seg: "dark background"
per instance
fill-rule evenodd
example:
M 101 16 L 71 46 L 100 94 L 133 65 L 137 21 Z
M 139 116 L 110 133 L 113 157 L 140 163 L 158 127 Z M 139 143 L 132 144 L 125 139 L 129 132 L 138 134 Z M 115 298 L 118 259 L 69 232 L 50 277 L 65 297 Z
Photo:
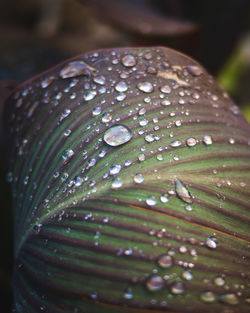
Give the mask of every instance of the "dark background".
M 69 57 L 96 49 L 123 46 L 149 46 L 156 45 L 167 46 L 181 51 L 188 54 L 200 62 L 216 77 L 218 82 L 230 95 L 242 109 L 249 121 L 250 118 L 250 0 L 212 0 L 208 1 L 192 0 L 100 0 L 0 0 L 0 114 L 3 110 L 4 101 L 10 89 L 15 85 L 13 81 L 21 82 L 39 73 Z M 12 231 L 11 200 L 9 187 L 5 180 L 8 158 L 5 153 L 3 129 L 0 133 L 1 145 L 0 187 L 2 201 L 1 208 L 0 231 L 1 239 L 0 288 L 2 312 L 10 312 L 12 299 L 11 286 L 12 252 Z

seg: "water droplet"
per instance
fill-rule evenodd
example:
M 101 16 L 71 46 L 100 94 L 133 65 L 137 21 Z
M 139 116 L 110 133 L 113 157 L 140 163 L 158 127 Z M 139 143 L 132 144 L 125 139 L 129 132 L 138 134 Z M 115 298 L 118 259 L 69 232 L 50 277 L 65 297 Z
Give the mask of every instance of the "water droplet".
M 103 123 L 107 123 L 111 121 L 112 119 L 112 115 L 111 114 L 107 112 L 108 113 L 104 113 L 102 117 L 102 121 Z
M 202 293 L 200 297 L 201 297 L 201 300 L 205 301 L 203 302 L 207 302 L 211 303 L 209 302 L 214 302 L 216 298 L 216 297 L 214 293 L 210 291 L 206 291 Z
M 182 142 L 178 140 L 173 140 L 175 141 L 172 141 L 169 145 L 174 148 L 180 147 L 182 144 Z
M 117 189 L 122 187 L 122 183 L 123 184 L 121 179 L 119 178 L 115 178 L 117 179 L 114 179 L 111 186 L 113 189 Z
M 153 142 L 155 139 L 154 135 L 152 134 L 147 134 L 145 137 L 145 141 L 147 141 L 149 143 Z
M 160 201 L 163 203 L 167 203 L 169 200 L 168 196 L 166 195 L 168 194 L 164 194 L 160 196 Z
M 70 160 L 68 159 L 70 158 L 74 155 L 74 151 L 72 149 L 69 149 L 65 150 L 64 155 L 63 153 L 62 157 L 64 161 Z
M 131 288 L 127 288 L 124 292 L 123 296 L 124 296 L 125 299 L 132 299 L 133 297 L 132 289 Z
M 231 293 L 232 294 L 226 294 L 219 297 L 219 300 L 224 303 L 232 305 L 234 305 L 238 304 L 239 301 L 236 295 Z
M 170 289 L 173 294 L 180 294 L 184 293 L 185 290 L 184 287 L 183 283 L 179 282 L 174 282 L 171 287 Z
M 173 259 L 170 255 L 164 254 L 160 256 L 157 262 L 158 262 L 158 265 L 163 268 L 168 268 L 172 266 L 173 264 Z
M 153 85 L 149 82 L 141 82 L 137 84 L 137 88 L 142 91 L 146 93 L 151 93 L 153 90 Z
M 167 85 L 163 85 L 165 86 L 161 86 L 160 89 L 161 92 L 169 94 L 170 92 L 171 94 L 171 87 Z
M 105 83 L 105 77 L 103 76 L 95 76 L 93 80 L 94 82 L 100 85 L 104 85 Z
M 55 79 L 55 77 L 53 76 L 51 76 L 45 79 L 41 82 L 41 87 L 44 88 L 48 87 Z
M 172 105 L 171 104 L 171 102 L 170 101 L 165 99 L 165 101 L 164 99 L 161 103 L 161 105 L 166 106 Z
M 191 272 L 189 271 L 183 271 L 182 274 L 182 278 L 186 280 L 192 280 L 193 276 Z
M 86 95 L 85 93 L 83 97 L 85 101 L 89 101 L 95 98 L 96 94 L 97 94 L 96 91 L 90 91 L 86 93 Z
M 142 126 L 146 126 L 148 124 L 148 120 L 144 119 L 143 119 L 139 121 L 139 125 Z
M 192 206 L 190 205 L 186 205 L 185 207 L 186 211 L 190 211 L 189 212 L 193 210 Z
M 219 276 L 217 276 L 214 280 L 215 285 L 219 286 L 223 286 L 225 283 L 225 281 L 223 277 Z
M 190 139 L 189 137 L 186 141 L 187 146 L 191 147 L 195 146 L 197 142 L 195 138 L 190 137 Z
M 235 142 L 236 141 L 232 138 L 229 138 L 229 142 L 230 144 L 234 144 Z
M 182 124 L 180 120 L 176 120 L 175 122 L 175 126 L 178 127 L 180 127 Z
M 212 138 L 213 137 L 207 135 L 203 137 L 203 143 L 207 145 L 211 145 L 213 143 Z
M 110 175 L 115 175 L 119 173 L 121 169 L 121 165 L 115 165 L 111 167 L 109 171 Z
M 138 155 L 138 160 L 141 162 L 145 161 L 146 157 L 145 154 L 142 153 Z
M 148 290 L 153 291 L 158 291 L 162 289 L 165 285 L 165 282 L 160 276 L 154 275 L 150 277 L 149 277 L 146 282 L 146 286 Z
M 126 97 L 127 96 L 123 93 L 121 93 L 116 97 L 117 101 L 123 101 Z
M 191 195 L 188 190 L 182 182 L 176 178 L 175 179 L 175 189 L 178 196 L 178 197 L 187 203 L 192 203 L 193 201 Z
M 144 180 L 144 178 L 142 174 L 138 173 L 136 174 L 135 174 L 134 178 L 134 182 L 138 184 L 141 184 Z
M 179 252 L 184 254 L 185 253 L 188 251 L 187 247 L 182 245 L 179 247 Z
M 132 67 L 136 65 L 136 60 L 134 56 L 129 54 L 124 56 L 123 56 L 121 60 L 122 64 L 126 67 Z
M 92 111 L 92 116 L 98 116 L 101 112 L 101 107 L 95 107 Z
M 215 238 L 213 237 L 208 237 L 205 242 L 205 244 L 208 248 L 212 249 L 216 249 L 217 247 L 217 243 Z
M 189 65 L 186 67 L 189 73 L 194 76 L 200 76 L 203 72 L 201 68 L 199 66 L 195 65 Z
M 123 81 L 121 81 L 117 83 L 115 87 L 115 90 L 119 92 L 123 92 L 127 91 L 128 87 L 126 83 Z
M 60 77 L 64 79 L 66 78 L 75 77 L 81 75 L 86 75 L 90 76 L 96 69 L 94 68 L 82 61 L 73 61 L 69 63 L 60 71 Z
M 104 140 L 108 145 L 113 146 L 118 146 L 126 143 L 131 140 L 132 135 L 130 130 L 126 126 L 120 125 L 114 125 L 105 131 L 104 136 Z
M 156 198 L 153 196 L 149 196 L 146 200 L 147 205 L 151 206 L 155 206 L 157 203 Z
M 80 187 L 83 183 L 83 181 L 84 181 L 82 177 L 78 176 L 75 178 L 75 179 L 74 183 L 76 187 Z
M 8 183 L 11 183 L 13 180 L 13 173 L 12 172 L 8 172 L 6 176 L 6 179 Z

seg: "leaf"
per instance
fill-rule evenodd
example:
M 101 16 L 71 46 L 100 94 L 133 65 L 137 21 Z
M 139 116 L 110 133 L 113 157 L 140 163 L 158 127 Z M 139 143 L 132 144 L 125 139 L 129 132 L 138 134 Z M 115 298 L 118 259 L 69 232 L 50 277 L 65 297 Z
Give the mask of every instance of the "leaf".
M 6 122 L 8 133 L 10 170 L 8 178 L 12 185 L 15 231 L 14 312 L 152 312 L 248 312 L 249 298 L 247 283 L 249 276 L 249 245 L 250 127 L 240 111 L 200 65 L 185 55 L 166 48 L 125 48 L 95 51 L 67 61 L 23 84 L 13 93 L 6 105 Z M 75 77 L 63 77 L 62 73 L 67 72 L 67 64 Z M 78 64 L 89 70 L 87 75 L 78 70 Z

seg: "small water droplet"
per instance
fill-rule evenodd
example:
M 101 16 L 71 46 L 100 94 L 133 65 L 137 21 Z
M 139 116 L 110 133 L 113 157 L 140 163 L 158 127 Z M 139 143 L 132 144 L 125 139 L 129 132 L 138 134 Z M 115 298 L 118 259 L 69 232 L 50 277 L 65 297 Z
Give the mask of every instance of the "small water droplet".
M 107 112 L 108 113 L 104 113 L 102 117 L 102 121 L 103 123 L 107 123 L 111 121 L 112 119 L 112 115 L 111 114 Z
M 236 295 L 232 293 L 228 294 L 226 294 L 219 297 L 219 300 L 224 303 L 232 305 L 234 305 L 238 304 L 239 301 Z
M 213 237 L 210 237 L 206 238 L 205 244 L 208 248 L 212 249 L 216 249 L 217 247 L 217 243 L 215 238 Z
M 104 85 L 105 83 L 105 77 L 103 76 L 95 76 L 93 79 L 94 82 L 100 85 Z
M 176 178 L 175 179 L 175 187 L 176 193 L 180 199 L 181 199 L 187 203 L 192 203 L 193 201 L 191 195 L 188 190 L 182 182 Z
M 182 278 L 186 280 L 192 280 L 193 276 L 191 272 L 189 271 L 183 271 L 182 274 Z
M 174 282 L 171 287 L 170 289 L 173 294 L 180 294 L 184 293 L 185 290 L 184 287 L 183 283 L 179 282 Z
M 99 107 L 95 107 L 92 111 L 92 116 L 98 116 L 101 112 L 101 107 L 97 106 Z
M 142 153 L 138 155 L 138 160 L 141 162 L 145 161 L 146 157 L 145 154 Z
M 160 91 L 167 94 L 171 93 L 171 89 L 172 90 L 170 86 L 166 85 L 164 85 L 160 87 Z
M 212 138 L 213 137 L 207 135 L 203 137 L 203 143 L 206 145 L 211 145 L 213 143 Z
M 126 143 L 131 140 L 132 135 L 130 129 L 123 125 L 114 125 L 105 131 L 104 136 L 104 140 L 108 145 L 113 146 L 118 146 Z
M 168 268 L 172 266 L 173 264 L 173 259 L 170 255 L 164 254 L 160 256 L 157 262 L 158 262 L 158 265 L 163 268 Z
M 60 77 L 64 79 L 66 78 L 75 77 L 81 75 L 86 75 L 90 76 L 96 69 L 94 68 L 82 61 L 73 61 L 69 63 L 60 71 Z
M 86 95 L 85 93 L 83 97 L 85 101 L 89 101 L 95 98 L 96 94 L 97 94 L 96 91 L 90 91 L 86 93 Z
M 132 67 L 136 65 L 136 60 L 134 56 L 129 54 L 124 56 L 123 56 L 121 60 L 122 64 L 126 67 Z
M 132 299 L 133 297 L 132 289 L 131 288 L 127 288 L 124 292 L 123 297 L 126 299 Z
M 153 196 L 149 196 L 146 200 L 147 205 L 151 206 L 155 206 L 157 203 L 157 201 L 155 197 Z
M 202 293 L 200 297 L 202 301 L 203 300 L 205 302 L 209 302 L 207 303 L 214 302 L 216 298 L 216 297 L 214 293 L 210 291 L 206 291 Z
M 153 142 L 155 139 L 154 135 L 152 134 L 147 134 L 145 137 L 145 141 L 149 143 Z
M 136 174 L 135 174 L 134 178 L 134 182 L 138 184 L 141 184 L 144 180 L 144 178 L 142 174 L 138 173 Z
M 153 90 L 153 85 L 149 82 L 141 82 L 137 84 L 137 88 L 142 91 L 146 93 L 151 93 Z
M 55 79 L 55 77 L 54 76 L 50 76 L 50 77 L 44 79 L 41 83 L 41 87 L 43 88 L 47 88 Z
M 160 201 L 163 203 L 167 203 L 169 200 L 168 196 L 166 195 L 168 194 L 162 194 L 160 197 Z
M 173 140 L 175 141 L 172 141 L 169 145 L 174 148 L 180 147 L 182 144 L 182 142 L 178 140 Z
M 162 289 L 165 285 L 165 282 L 160 276 L 154 275 L 150 277 L 149 277 L 146 282 L 146 286 L 148 290 L 153 291 L 158 291 Z
M 223 277 L 219 276 L 217 276 L 214 280 L 215 285 L 219 286 L 223 286 L 225 283 L 225 281 Z
M 180 120 L 176 120 L 175 122 L 175 126 L 178 127 L 180 127 L 182 124 Z

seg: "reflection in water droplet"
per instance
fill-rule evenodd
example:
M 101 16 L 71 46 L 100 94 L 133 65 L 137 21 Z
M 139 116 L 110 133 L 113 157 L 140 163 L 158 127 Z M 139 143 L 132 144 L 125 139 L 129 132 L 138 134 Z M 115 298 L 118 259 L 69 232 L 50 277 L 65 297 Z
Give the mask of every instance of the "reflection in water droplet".
M 144 178 L 142 174 L 138 173 L 136 174 L 135 174 L 134 178 L 134 182 L 138 184 L 142 183 L 144 180 Z
M 166 106 L 172 105 L 171 104 L 171 102 L 170 101 L 165 99 L 165 101 L 164 99 L 161 103 L 161 105 Z
M 130 129 L 123 125 L 114 125 L 105 131 L 104 136 L 104 140 L 108 145 L 113 146 L 118 146 L 126 143 L 131 140 L 132 135 Z
M 117 179 L 114 179 L 111 186 L 113 189 L 117 189 L 122 187 L 122 180 L 119 178 L 115 178 Z
M 153 142 L 155 139 L 154 135 L 152 134 L 147 134 L 145 137 L 145 141 L 147 141 L 149 143 Z
M 90 91 L 86 93 L 86 95 L 85 93 L 83 97 L 85 101 L 89 101 L 95 98 L 96 94 L 96 91 Z
M 149 277 L 146 282 L 146 286 L 148 290 L 152 291 L 156 291 L 160 290 L 165 286 L 165 282 L 160 276 L 154 275 L 150 277 Z
M 199 66 L 195 65 L 189 65 L 186 67 L 189 73 L 194 76 L 199 76 L 203 73 L 201 68 Z
M 172 266 L 173 264 L 173 259 L 170 255 L 164 254 L 165 255 L 161 255 L 158 260 L 158 262 L 157 260 L 159 266 L 163 268 L 168 268 Z
M 203 137 L 203 143 L 207 145 L 211 145 L 213 143 L 212 138 L 213 137 L 207 135 Z
M 191 195 L 188 190 L 182 182 L 176 178 L 175 179 L 175 186 L 176 192 L 179 198 L 186 202 L 187 203 L 192 203 L 193 201 Z
M 184 287 L 183 283 L 179 282 L 174 282 L 171 287 L 170 289 L 173 294 L 180 294 L 184 293 L 185 290 Z
M 151 93 L 153 90 L 153 85 L 149 82 L 141 82 L 137 84 L 137 88 L 142 91 L 146 93 Z
M 132 67 L 136 65 L 136 60 L 134 56 L 129 54 L 124 56 L 123 56 L 121 60 L 122 64 L 126 67 Z
M 206 291 L 202 293 L 200 297 L 202 301 L 203 300 L 205 302 L 214 302 L 216 298 L 215 294 L 213 292 L 209 291 Z
M 217 244 L 216 239 L 212 237 L 208 237 L 205 242 L 205 244 L 208 248 L 212 249 L 216 249 L 217 248 Z
M 154 196 L 149 196 L 146 200 L 147 205 L 151 206 L 155 206 L 157 203 L 157 202 Z
M 69 63 L 60 71 L 60 77 L 64 79 L 81 75 L 87 75 L 89 76 L 93 74 L 93 73 L 96 69 L 94 68 L 82 61 L 73 61 Z

